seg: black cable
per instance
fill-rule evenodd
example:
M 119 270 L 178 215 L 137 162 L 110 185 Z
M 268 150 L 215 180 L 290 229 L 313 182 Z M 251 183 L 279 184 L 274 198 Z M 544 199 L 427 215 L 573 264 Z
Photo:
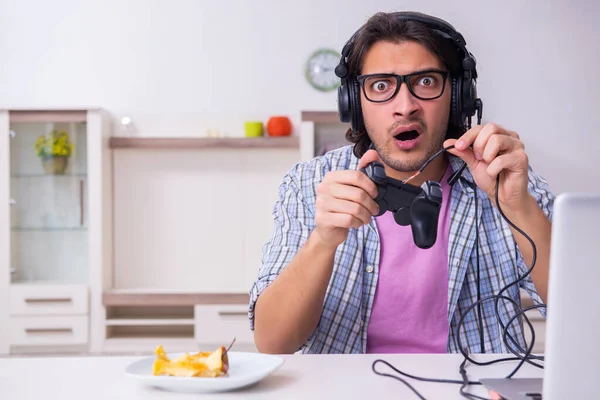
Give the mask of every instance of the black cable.
M 427 382 L 438 383 L 459 384 L 464 386 L 471 385 L 481 385 L 480 382 L 473 381 L 469 381 L 466 377 L 466 372 L 463 376 L 461 373 L 462 380 L 440 379 L 419 377 L 417 376 L 402 372 L 386 361 L 381 359 L 376 359 L 372 365 L 372 369 L 374 373 L 381 376 L 393 378 L 403 383 L 410 389 L 422 400 L 426 400 L 424 396 L 419 393 L 413 386 L 404 379 L 398 376 L 390 374 L 377 371 L 375 367 L 377 363 L 382 363 L 386 365 L 391 369 L 397 373 L 401 375 L 418 381 Z
M 456 146 L 453 145 L 451 145 L 444 148 L 443 148 L 430 157 L 423 165 L 419 170 L 419 173 L 423 172 L 424 169 L 436 158 L 440 155 L 448 150 L 452 149 Z
M 516 309 L 520 309 L 519 305 L 510 298 L 504 297 L 501 295 L 509 288 L 523 280 L 529 273 L 527 273 L 516 280 L 505 285 L 496 296 L 493 296 L 487 299 L 495 299 L 495 308 L 496 316 L 502 329 L 506 333 L 504 337 L 507 347 L 511 352 L 515 353 L 510 346 L 509 342 L 512 342 L 516 346 L 518 350 L 525 354 L 525 352 L 509 332 L 504 328 L 506 328 L 500 316 L 498 307 L 500 299 L 509 300 L 514 305 Z M 496 199 L 497 207 L 504 219 L 507 220 L 514 228 L 514 224 L 504 215 L 498 200 L 499 176 L 496 177 Z M 524 235 L 530 242 L 534 250 L 533 252 L 532 267 L 535 265 L 536 258 L 536 250 L 535 245 L 531 239 L 521 230 L 517 228 L 518 232 Z M 478 229 L 476 235 L 476 242 L 477 262 L 479 267 L 479 251 L 478 244 L 479 242 Z M 481 310 L 481 306 L 483 302 L 479 297 L 476 303 L 478 310 Z M 478 288 L 480 287 L 479 276 L 477 277 L 478 283 Z M 460 333 L 461 324 L 459 323 L 458 329 Z M 471 308 L 470 307 L 466 313 L 470 312 Z M 506 336 L 508 336 L 509 341 L 506 341 Z M 476 213 L 476 215 L 476 225 L 478 222 Z M 462 344 L 458 347 L 462 349 Z M 477 202 L 477 197 L 475 197 L 475 198 Z M 462 321 L 465 318 L 461 318 Z
M 506 358 L 500 359 L 485 363 L 479 363 L 469 357 L 462 345 L 460 332 L 465 320 L 466 315 L 476 307 L 486 301 L 491 300 L 495 300 L 495 311 L 497 319 L 503 331 L 502 338 L 508 350 L 515 355 L 520 362 L 516 367 L 506 378 L 511 378 L 522 366 L 526 362 L 540 368 L 544 367 L 532 361 L 532 359 L 540 359 L 537 357 L 532 357 L 531 354 L 535 341 L 535 331 L 531 322 L 525 313 L 515 301 L 511 298 L 503 295 L 511 286 L 516 285 L 528 276 L 535 265 L 537 257 L 537 251 L 534 241 L 523 231 L 514 225 L 504 213 L 500 205 L 498 197 L 500 174 L 496 178 L 495 200 L 497 208 L 503 219 L 519 233 L 523 235 L 530 243 L 533 250 L 532 263 L 527 272 L 514 281 L 509 283 L 502 288 L 497 295 L 490 296 L 475 303 L 468 308 L 461 318 L 457 327 L 457 339 L 459 348 L 463 357 L 476 365 L 489 365 L 508 360 Z M 520 346 L 508 331 L 513 321 L 522 315 L 530 330 L 532 338 L 527 350 L 522 349 Z M 499 312 L 499 302 L 501 299 L 510 301 L 519 311 L 514 317 L 510 319 L 508 324 L 504 325 Z M 524 355 L 520 354 L 510 346 L 510 342 L 512 342 Z
M 474 399 L 486 399 L 482 397 L 466 393 L 465 388 L 470 385 L 477 385 L 481 383 L 467 380 L 465 365 L 467 361 L 479 366 L 485 366 L 508 361 L 520 361 L 516 368 L 505 378 L 511 378 L 522 366 L 526 362 L 543 370 L 543 365 L 536 364 L 533 360 L 539 360 L 543 361 L 544 357 L 535 356 L 531 354 L 535 341 L 535 330 L 531 322 L 525 313 L 532 309 L 547 307 L 543 304 L 536 305 L 523 309 L 511 298 L 502 294 L 512 286 L 516 285 L 530 275 L 535 265 L 537 257 L 537 249 L 532 239 L 522 230 L 515 225 L 504 213 L 499 202 L 499 186 L 500 174 L 496 178 L 495 198 L 497 209 L 504 220 L 514 229 L 528 240 L 533 249 L 532 262 L 526 273 L 503 287 L 498 294 L 481 299 L 480 294 L 479 254 L 478 249 L 479 240 L 478 236 L 477 207 L 476 203 L 477 275 L 478 286 L 477 301 L 464 312 L 457 326 L 457 344 L 464 359 L 459 368 L 463 381 L 439 379 L 433 379 L 414 376 L 400 371 L 384 360 L 378 359 L 373 362 L 372 369 L 376 374 L 397 379 L 409 387 L 421 399 L 425 398 L 405 380 L 397 376 L 377 372 L 374 367 L 378 361 L 387 365 L 396 372 L 402 375 L 416 380 L 428 382 L 461 384 L 460 393 L 463 397 Z M 473 310 L 478 307 L 480 320 L 480 340 L 483 348 L 483 329 L 481 319 L 481 308 L 484 301 L 495 300 L 495 313 L 498 321 L 503 331 L 502 338 L 507 348 L 516 357 L 507 357 L 486 362 L 478 362 L 470 358 L 462 345 L 460 332 L 466 317 Z M 521 347 L 508 331 L 513 322 L 522 315 L 531 332 L 531 342 L 526 350 Z M 510 301 L 518 311 L 504 326 L 499 310 L 499 303 L 501 299 Z M 451 145 L 437 152 L 425 162 L 418 173 L 422 172 L 431 161 L 446 151 L 455 147 Z M 510 342 L 514 344 L 517 349 L 512 348 Z M 475 190 L 475 200 L 477 203 L 477 194 Z M 461 174 L 466 164 L 461 167 Z M 482 121 L 478 118 L 478 125 Z
M 461 317 L 457 326 L 457 344 L 463 356 L 472 363 L 476 365 L 482 366 L 494 364 L 500 362 L 511 360 L 519 360 L 526 361 L 535 366 L 541 368 L 541 366 L 527 359 L 523 360 L 521 356 L 509 346 L 506 347 L 517 357 L 515 358 L 505 358 L 487 362 L 478 362 L 470 358 L 464 349 L 460 335 L 460 329 L 464 324 L 465 317 L 479 304 L 477 302 L 470 305 Z M 527 317 L 526 320 L 532 332 L 532 335 L 531 348 L 535 342 L 535 334 L 531 323 Z M 482 303 L 486 301 L 497 299 L 498 295 L 494 295 L 483 298 L 481 301 Z M 503 330 L 503 338 L 506 345 L 507 343 L 506 337 L 507 335 L 507 330 L 510 325 L 507 325 Z M 502 298 L 511 302 L 518 307 L 512 298 L 505 296 L 499 296 Z M 522 312 L 518 313 L 511 321 L 525 312 L 523 309 Z M 532 356 L 530 358 L 538 359 L 540 357 Z M 533 308 L 531 306 L 527 309 Z M 524 349 L 522 352 L 526 352 Z
M 385 375 L 380 373 L 375 370 L 375 365 L 378 363 L 383 363 L 396 372 L 401 375 L 418 381 L 427 382 L 445 383 L 452 384 L 463 384 L 464 380 L 441 379 L 433 378 L 428 378 L 420 377 L 403 372 L 399 370 L 392 365 L 388 362 L 382 359 L 378 359 L 373 362 L 372 368 L 375 373 L 379 375 Z M 482 383 L 475 381 L 468 381 L 468 384 L 473 385 L 479 385 Z
M 498 200 L 499 178 L 497 175 L 495 196 L 497 207 L 502 217 L 521 234 L 525 236 L 532 246 L 533 250 L 532 265 L 526 274 L 522 275 L 516 280 L 504 286 L 497 295 L 488 297 L 484 299 L 480 299 L 468 308 L 458 324 L 458 346 L 464 356 L 475 364 L 480 365 L 476 361 L 469 358 L 463 349 L 460 337 L 460 331 L 466 316 L 475 306 L 480 307 L 484 301 L 495 300 L 495 308 L 496 315 L 503 332 L 503 339 L 508 350 L 519 358 L 521 361 L 513 373 L 508 376 L 508 379 L 517 372 L 525 361 L 537 367 L 542 368 L 539 364 L 534 363 L 529 359 L 540 359 L 530 355 L 535 341 L 535 332 L 531 323 L 518 304 L 511 298 L 501 295 L 511 286 L 517 284 L 529 275 L 535 264 L 537 257 L 537 252 L 535 244 L 528 235 L 510 221 L 503 212 Z M 522 349 L 520 346 L 508 331 L 513 321 L 522 315 L 525 317 L 525 321 L 530 329 L 532 338 L 531 343 L 527 350 Z M 499 315 L 499 303 L 500 299 L 507 300 L 513 304 L 515 308 L 520 310 L 514 317 L 510 319 L 506 326 Z M 517 350 L 512 349 L 510 341 L 516 346 Z M 526 354 L 521 357 L 516 351 Z M 535 308 L 545 307 L 545 305 L 541 305 Z
M 463 383 L 460 389 L 460 394 L 464 397 L 471 399 L 477 399 L 488 400 L 488 399 L 475 395 L 465 392 L 465 389 L 470 383 L 467 377 L 466 372 L 465 366 L 467 359 L 465 358 L 459 367 L 459 374 L 460 372 L 462 379 L 463 377 Z
M 485 353 L 483 326 L 482 309 L 480 283 L 480 269 L 479 246 L 479 242 L 478 238 L 479 234 L 479 230 L 478 203 L 478 196 L 475 184 L 473 186 L 475 201 L 475 210 L 476 238 L 477 236 L 476 245 L 476 250 L 477 264 L 476 268 L 477 284 L 477 293 L 478 311 L 478 315 L 480 343 L 480 352 Z

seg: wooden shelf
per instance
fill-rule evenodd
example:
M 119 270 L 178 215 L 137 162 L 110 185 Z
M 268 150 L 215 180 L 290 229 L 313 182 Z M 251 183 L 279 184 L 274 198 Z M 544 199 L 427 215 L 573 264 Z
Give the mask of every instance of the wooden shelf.
M 341 122 L 337 111 L 301 111 L 301 121 L 308 121 L 317 123 L 346 124 Z
M 218 138 L 206 138 L 202 137 L 194 138 L 175 138 L 141 137 L 111 137 L 109 145 L 112 149 L 126 148 L 131 149 L 192 149 L 215 148 L 299 148 L 299 137 L 295 136 L 289 136 L 285 137 L 262 137 L 252 138 L 240 137 Z
M 117 325 L 107 326 L 107 339 L 141 339 L 164 338 L 169 338 L 178 339 L 185 338 L 194 339 L 194 325 L 179 325 L 175 326 L 169 325 L 138 325 Z
M 131 318 L 127 319 L 123 318 L 112 318 L 106 320 L 106 326 L 137 326 L 144 325 L 148 326 L 155 325 L 166 325 L 170 326 L 177 325 L 192 325 L 196 324 L 194 319 L 173 318 L 169 319 L 165 318 L 166 319 L 157 318 L 153 319 Z
M 186 293 L 150 291 L 122 290 L 111 290 L 103 293 L 102 301 L 104 306 L 184 306 L 200 304 L 248 304 L 249 300 L 249 295 L 244 293 Z

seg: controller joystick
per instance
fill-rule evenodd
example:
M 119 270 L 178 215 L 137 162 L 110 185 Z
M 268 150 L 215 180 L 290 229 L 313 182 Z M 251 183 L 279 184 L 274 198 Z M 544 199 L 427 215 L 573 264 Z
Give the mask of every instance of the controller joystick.
M 377 195 L 375 200 L 379 207 L 379 212 L 376 216 L 381 216 L 387 211 L 393 212 L 396 223 L 403 226 L 411 225 L 414 243 L 418 248 L 427 249 L 435 244 L 437 236 L 439 214 L 442 201 L 442 190 L 439 182 L 425 181 L 420 187 L 386 176 L 384 165 L 376 161 L 359 170 L 366 174 L 377 187 Z

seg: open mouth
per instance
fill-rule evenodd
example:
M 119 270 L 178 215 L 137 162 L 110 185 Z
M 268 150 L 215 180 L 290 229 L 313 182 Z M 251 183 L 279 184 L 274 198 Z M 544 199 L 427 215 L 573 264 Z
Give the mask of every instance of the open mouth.
M 410 130 L 408 131 L 402 132 L 393 137 L 398 140 L 403 141 L 408 141 L 416 139 L 419 135 L 419 133 L 415 130 Z

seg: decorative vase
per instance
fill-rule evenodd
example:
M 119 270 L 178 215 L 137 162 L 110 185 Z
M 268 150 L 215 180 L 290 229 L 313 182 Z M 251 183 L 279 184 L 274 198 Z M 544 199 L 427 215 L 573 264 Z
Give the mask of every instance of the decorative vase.
M 68 164 L 69 157 L 63 156 L 54 156 L 52 157 L 46 157 L 42 158 L 42 164 L 45 172 L 49 174 L 60 175 L 64 174 Z
M 267 127 L 267 131 L 270 136 L 289 136 L 292 130 L 292 126 L 291 122 L 289 118 L 285 116 L 273 116 L 268 120 Z

